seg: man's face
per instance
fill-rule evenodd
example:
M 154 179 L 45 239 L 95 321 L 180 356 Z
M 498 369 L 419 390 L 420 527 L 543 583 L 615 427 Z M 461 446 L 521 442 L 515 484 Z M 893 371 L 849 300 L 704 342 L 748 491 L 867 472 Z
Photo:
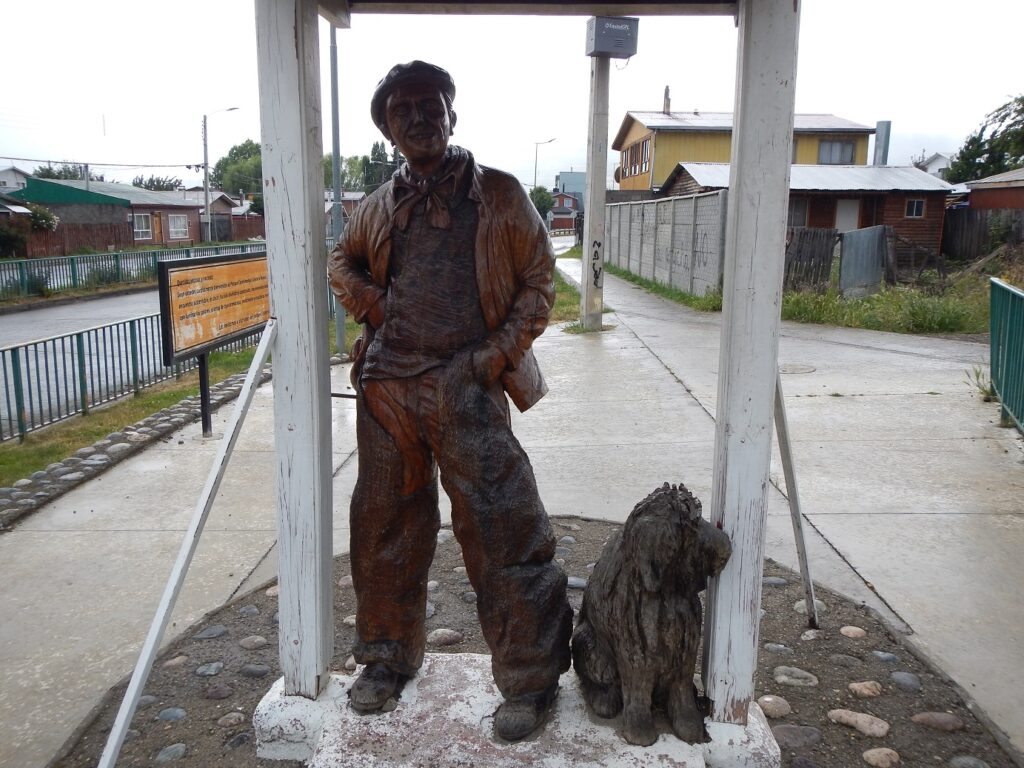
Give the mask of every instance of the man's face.
M 399 86 L 389 95 L 386 106 L 386 124 L 392 139 L 406 158 L 413 164 L 421 164 L 440 159 L 444 155 L 452 130 L 452 125 L 444 97 L 437 87 L 426 83 L 412 83 Z

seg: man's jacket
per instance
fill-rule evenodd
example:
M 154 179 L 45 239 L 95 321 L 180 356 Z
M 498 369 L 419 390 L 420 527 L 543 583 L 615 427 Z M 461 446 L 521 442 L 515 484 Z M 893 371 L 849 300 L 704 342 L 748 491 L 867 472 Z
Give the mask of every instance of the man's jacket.
M 470 162 L 468 172 L 473 173 L 469 198 L 477 204 L 479 220 L 475 241 L 476 279 L 485 323 L 490 333 L 485 341 L 504 352 L 508 364 L 501 377 L 503 387 L 520 411 L 525 411 L 548 391 L 530 346 L 546 327 L 554 296 L 553 274 L 554 258 L 548 234 L 538 212 L 514 176 Z M 392 228 L 394 217 L 393 181 L 389 181 L 362 202 L 350 220 L 340 243 L 333 249 L 327 262 L 331 288 L 356 321 L 364 324 L 363 336 L 354 348 L 356 372 L 361 368 L 362 359 L 374 332 L 366 318 L 373 306 L 387 296 Z

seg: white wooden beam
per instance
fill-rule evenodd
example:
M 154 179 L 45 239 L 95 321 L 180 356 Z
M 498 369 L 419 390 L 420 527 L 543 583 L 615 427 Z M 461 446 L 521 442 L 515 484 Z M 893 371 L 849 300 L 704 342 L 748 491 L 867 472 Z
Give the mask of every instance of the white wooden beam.
M 448 14 L 549 15 L 613 16 L 634 15 L 734 15 L 737 10 L 737 2 L 641 2 L 532 2 L 518 3 L 496 2 L 399 2 L 384 0 L 350 0 L 349 5 L 352 13 L 435 14 Z
M 319 14 L 336 27 L 346 29 L 351 27 L 351 14 L 348 0 L 319 0 Z
M 605 209 L 608 141 L 609 85 L 609 58 L 605 56 L 592 56 L 591 62 L 590 93 L 588 131 L 588 152 L 585 198 L 584 230 L 580 292 L 582 327 L 588 331 L 600 331 L 602 327 L 604 259 L 606 247 L 606 213 Z
M 757 654 L 765 523 L 766 519 L 788 199 L 799 20 L 799 0 L 740 0 L 737 82 L 726 231 L 724 291 L 717 405 L 714 473 L 710 516 L 731 538 L 734 552 L 724 571 L 709 584 L 705 633 L 704 680 L 712 705 L 711 721 L 744 725 L 753 694 Z
M 278 338 L 273 351 L 280 596 L 279 650 L 286 694 L 315 698 L 327 682 L 328 664 L 333 652 L 332 588 L 331 432 L 324 231 L 318 6 L 316 0 L 256 0 L 256 16 L 261 114 L 264 205 L 272 316 L 278 320 Z

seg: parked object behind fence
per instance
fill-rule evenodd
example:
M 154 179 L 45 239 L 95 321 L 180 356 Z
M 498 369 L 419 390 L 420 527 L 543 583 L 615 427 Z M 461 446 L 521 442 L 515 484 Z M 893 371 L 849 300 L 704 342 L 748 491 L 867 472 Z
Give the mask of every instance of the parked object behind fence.
M 706 578 L 719 574 L 732 552 L 728 536 L 701 518 L 701 503 L 683 486 L 665 484 L 634 507 L 622 530 L 609 540 L 588 584 L 572 641 L 573 661 L 587 703 L 599 717 L 611 718 L 623 712 L 623 738 L 630 743 L 647 746 L 655 742 L 658 735 L 651 710 L 664 708 L 676 736 L 690 743 L 704 742 L 703 718 L 693 680 L 701 631 L 701 605 L 699 594 L 706 586 Z

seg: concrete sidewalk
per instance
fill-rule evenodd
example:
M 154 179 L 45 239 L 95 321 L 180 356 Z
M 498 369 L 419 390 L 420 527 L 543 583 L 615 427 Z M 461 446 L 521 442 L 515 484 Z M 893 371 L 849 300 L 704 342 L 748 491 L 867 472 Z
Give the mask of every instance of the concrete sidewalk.
M 997 428 L 998 406 L 983 404 L 965 380 L 965 370 L 988 359 L 984 345 L 785 323 L 781 345 L 784 385 L 815 578 L 908 624 L 918 642 L 1020 746 L 1024 745 L 1024 632 L 1024 608 L 1015 593 L 1024 541 L 1022 444 L 1016 432 Z M 131 671 L 216 448 L 193 424 L 52 503 L 0 537 L 5 586 L 0 598 L 0 766 L 43 766 L 112 684 Z M 710 497 L 720 317 L 688 311 L 609 276 L 605 286 L 610 332 L 574 336 L 552 327 L 535 345 L 551 393 L 526 415 L 514 415 L 515 426 L 535 468 L 548 512 L 623 521 L 635 503 L 663 481 L 684 482 L 707 503 Z M 272 388 L 268 384 L 257 395 L 175 612 L 173 634 L 233 596 L 273 577 L 276 573 Z M 352 401 L 334 399 L 335 552 L 347 550 L 347 510 L 356 468 Z M 787 504 L 780 490 L 771 488 L 767 554 L 785 563 L 796 565 Z M 347 387 L 347 366 L 333 368 L 334 391 Z M 229 412 L 226 407 L 215 417 L 215 430 L 222 430 Z M 777 486 L 783 485 L 777 460 L 772 469 Z M 559 267 L 579 273 L 578 260 Z

